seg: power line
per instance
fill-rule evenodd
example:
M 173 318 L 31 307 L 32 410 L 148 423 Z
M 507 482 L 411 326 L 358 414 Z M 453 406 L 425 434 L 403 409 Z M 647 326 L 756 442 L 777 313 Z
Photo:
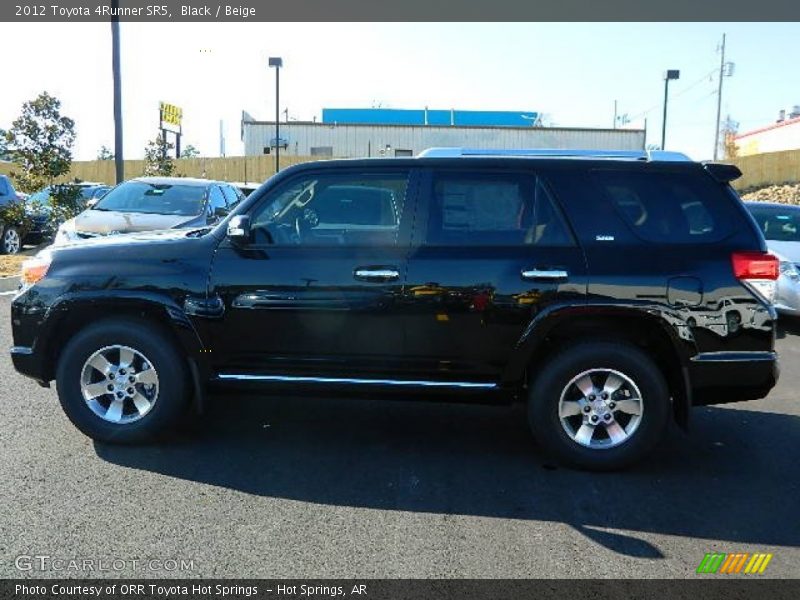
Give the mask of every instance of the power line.
M 711 76 L 717 71 L 717 66 L 715 68 L 706 73 L 700 78 L 695 81 L 672 96 L 673 101 L 707 80 Z M 634 121 L 646 115 L 662 106 L 660 102 L 647 109 L 630 117 L 631 121 Z

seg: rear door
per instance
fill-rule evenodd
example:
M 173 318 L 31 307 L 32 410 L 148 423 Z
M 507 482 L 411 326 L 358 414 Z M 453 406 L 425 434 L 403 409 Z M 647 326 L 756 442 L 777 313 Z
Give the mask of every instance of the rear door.
M 406 321 L 409 367 L 445 380 L 491 382 L 499 380 L 527 326 L 536 315 L 556 304 L 580 302 L 585 297 L 586 283 L 585 259 L 546 181 L 534 171 L 487 169 L 439 169 L 427 171 L 421 185 L 421 206 L 415 229 L 414 251 L 409 260 L 406 297 L 407 311 Z

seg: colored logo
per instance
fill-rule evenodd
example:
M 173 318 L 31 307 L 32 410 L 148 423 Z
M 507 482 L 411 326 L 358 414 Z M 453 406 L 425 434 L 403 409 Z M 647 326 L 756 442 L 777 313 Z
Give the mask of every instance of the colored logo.
M 768 553 L 706 553 L 703 559 L 696 570 L 697 573 L 712 574 L 763 574 L 774 554 Z

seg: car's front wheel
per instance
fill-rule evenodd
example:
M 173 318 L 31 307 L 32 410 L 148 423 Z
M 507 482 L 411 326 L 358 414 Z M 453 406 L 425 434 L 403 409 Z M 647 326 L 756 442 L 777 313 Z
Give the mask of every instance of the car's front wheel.
M 669 416 L 669 392 L 662 373 L 651 358 L 637 347 L 623 343 L 607 342 L 590 342 L 575 345 L 561 352 L 541 367 L 531 386 L 528 408 L 529 422 L 535 436 L 556 458 L 569 465 L 592 470 L 611 470 L 626 466 L 643 458 L 662 439 Z
M 14 226 L 8 225 L 2 228 L 2 237 L 0 237 L 0 253 L 13 255 L 18 253 L 22 248 L 22 239 L 19 230 Z
M 82 330 L 71 339 L 61 353 L 56 376 L 59 399 L 69 419 L 84 433 L 95 440 L 120 443 L 133 443 L 148 440 L 175 422 L 188 405 L 188 380 L 184 361 L 174 344 L 156 324 L 132 319 L 111 319 L 98 322 Z

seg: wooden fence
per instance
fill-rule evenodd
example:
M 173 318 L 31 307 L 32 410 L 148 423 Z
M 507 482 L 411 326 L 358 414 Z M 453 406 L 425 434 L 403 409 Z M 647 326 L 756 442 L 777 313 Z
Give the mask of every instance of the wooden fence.
M 177 175 L 240 182 L 262 182 L 274 174 L 274 157 L 269 155 L 244 157 L 225 157 L 181 159 L 175 161 Z M 734 183 L 735 187 L 741 190 L 773 184 L 792 182 L 800 182 L 800 150 L 785 151 L 752 155 L 731 159 L 726 161 L 738 165 L 744 176 Z M 75 178 L 85 181 L 95 181 L 111 184 L 115 183 L 115 168 L 113 160 L 74 161 L 70 174 L 61 180 L 71 180 Z M 126 160 L 125 165 L 125 179 L 142 175 L 144 170 L 144 160 Z M 316 159 L 312 157 L 290 156 L 281 156 L 281 168 Z M 0 174 L 9 174 L 16 167 L 11 163 L 0 162 Z
M 743 173 L 742 177 L 734 182 L 735 188 L 742 190 L 774 184 L 791 183 L 800 182 L 800 150 L 785 151 L 750 155 L 733 159 L 726 161 L 737 165 Z

